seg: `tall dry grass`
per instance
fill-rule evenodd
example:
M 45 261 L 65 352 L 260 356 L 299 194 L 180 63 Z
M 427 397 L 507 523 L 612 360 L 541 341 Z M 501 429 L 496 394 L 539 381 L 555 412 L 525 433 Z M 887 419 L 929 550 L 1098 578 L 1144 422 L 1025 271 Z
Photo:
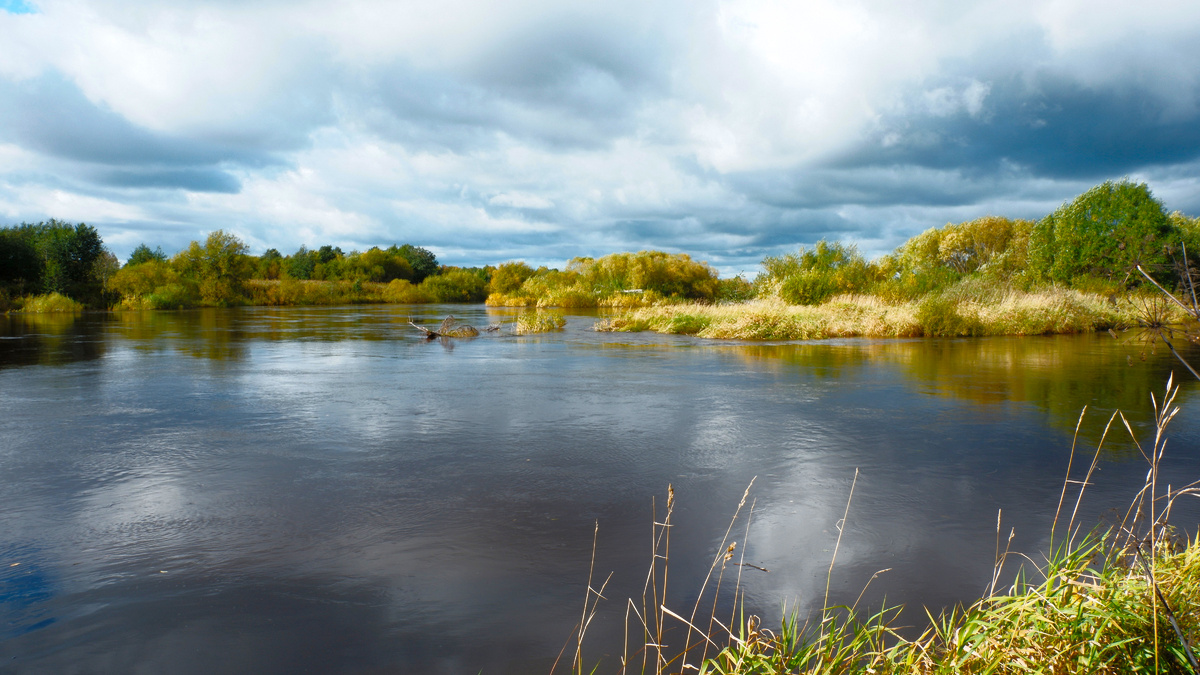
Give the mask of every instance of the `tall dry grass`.
M 1108 297 L 1056 287 L 1033 292 L 1012 289 L 986 293 L 973 289 L 955 289 L 926 296 L 920 300 L 890 303 L 871 295 L 838 295 L 822 305 L 794 306 L 777 299 L 761 299 L 738 304 L 713 305 L 695 304 L 653 306 L 636 309 L 597 323 L 597 331 L 648 331 L 694 335 L 706 338 L 754 340 L 799 340 L 844 337 L 882 337 L 1031 335 L 1090 332 L 1134 325 L 1137 309 L 1130 301 L 1117 302 Z

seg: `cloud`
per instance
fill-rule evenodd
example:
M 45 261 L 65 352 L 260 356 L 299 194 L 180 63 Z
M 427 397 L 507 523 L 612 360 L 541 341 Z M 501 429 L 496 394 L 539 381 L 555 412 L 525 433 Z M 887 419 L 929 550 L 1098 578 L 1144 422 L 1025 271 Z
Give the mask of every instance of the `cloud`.
M 851 240 L 869 254 L 881 254 L 921 229 L 991 213 L 1036 218 L 1098 181 L 1129 174 L 1148 179 L 1170 208 L 1194 208 L 1200 200 L 1188 173 L 1200 158 L 1200 11 L 1185 2 L 1096 7 L 1072 1 L 894 5 L 881 2 L 741 0 L 611 4 L 522 0 L 500 7 L 477 0 L 456 0 L 439 7 L 374 0 L 232 3 L 42 0 L 33 14 L 0 14 L 0 150 L 0 207 L 0 213 L 35 219 L 57 216 L 44 196 L 54 190 L 125 207 L 91 219 L 109 242 L 160 237 L 165 248 L 218 227 L 235 230 L 258 248 L 334 244 L 347 248 L 409 242 L 434 248 L 455 264 L 494 263 L 496 255 L 560 264 L 569 257 L 643 248 L 685 251 L 734 271 L 821 237 Z

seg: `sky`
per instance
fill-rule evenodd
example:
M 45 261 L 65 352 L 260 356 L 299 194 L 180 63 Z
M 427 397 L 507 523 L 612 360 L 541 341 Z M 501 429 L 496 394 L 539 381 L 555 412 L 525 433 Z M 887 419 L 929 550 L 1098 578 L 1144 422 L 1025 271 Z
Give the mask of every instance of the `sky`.
M 1147 183 L 1168 210 L 1200 215 L 1200 2 L 1108 2 L 1096 0 L 885 2 L 846 0 L 608 0 L 411 1 L 401 0 L 0 0 L 0 225 L 56 219 L 92 224 L 122 260 L 140 243 L 172 253 L 218 228 L 237 234 L 255 253 L 331 244 L 346 251 L 409 243 L 431 249 L 444 264 L 479 265 L 515 260 L 560 267 L 572 257 L 651 249 L 688 253 L 727 274 L 754 273 L 764 256 L 790 252 L 823 238 L 853 243 L 869 258 L 886 253 L 923 229 L 990 215 L 1038 218 L 1101 181 L 1126 178 Z

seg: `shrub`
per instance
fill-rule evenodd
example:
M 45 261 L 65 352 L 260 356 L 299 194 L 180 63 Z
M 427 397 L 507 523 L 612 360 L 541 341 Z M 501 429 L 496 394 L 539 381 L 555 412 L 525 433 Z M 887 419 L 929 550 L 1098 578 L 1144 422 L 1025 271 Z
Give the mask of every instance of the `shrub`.
M 722 302 L 744 302 L 754 298 L 754 285 L 741 275 L 730 278 L 724 279 L 719 279 L 716 297 L 716 300 Z
M 400 304 L 417 304 L 433 302 L 434 300 L 423 286 L 416 286 L 406 279 L 394 279 L 383 290 L 383 297 L 386 302 Z
M 182 309 L 195 307 L 201 304 L 201 295 L 196 284 L 188 280 L 181 280 L 180 282 L 172 283 L 156 288 L 152 293 L 145 297 L 145 302 L 152 309 Z
M 84 308 L 82 304 L 57 292 L 34 296 L 28 296 L 23 299 L 21 311 L 27 313 L 71 313 L 80 311 Z
M 427 277 L 421 282 L 420 287 L 437 302 L 482 302 L 486 297 L 486 281 L 477 274 L 461 269 L 452 269 L 440 274 Z
M 836 294 L 865 292 L 881 279 L 881 268 L 866 261 L 858 252 L 855 246 L 821 240 L 810 250 L 802 247 L 797 253 L 776 257 L 767 257 L 763 262 L 764 272 L 756 278 L 754 286 L 757 296 L 764 298 L 776 296 L 792 304 L 809 305 L 819 304 Z
M 513 294 L 509 294 L 494 292 L 490 293 L 484 303 L 490 306 L 513 307 L 531 307 L 537 305 L 538 299 L 529 295 Z
M 794 274 L 784 279 L 779 291 L 779 296 L 788 303 L 799 305 L 815 305 L 823 302 L 835 294 L 838 290 L 832 274 L 823 270 L 805 270 Z
M 523 262 L 507 262 L 498 266 L 492 274 L 489 284 L 489 292 L 493 294 L 513 294 L 522 287 L 525 281 L 534 275 L 535 271 L 530 266 Z
M 939 294 L 935 294 L 928 297 L 918 304 L 916 317 L 923 330 L 925 336 L 957 337 L 962 336 L 979 336 L 985 334 L 985 327 L 976 315 L 960 313 L 960 304 L 956 299 Z
M 565 289 L 552 289 L 538 298 L 537 307 L 587 308 L 599 307 L 599 300 L 596 294 L 572 288 Z
M 152 257 L 147 261 L 136 264 L 127 264 L 115 273 L 108 281 L 109 290 L 116 292 L 123 298 L 134 298 L 147 295 L 153 292 L 156 288 L 177 282 L 179 277 L 178 273 L 167 263 Z

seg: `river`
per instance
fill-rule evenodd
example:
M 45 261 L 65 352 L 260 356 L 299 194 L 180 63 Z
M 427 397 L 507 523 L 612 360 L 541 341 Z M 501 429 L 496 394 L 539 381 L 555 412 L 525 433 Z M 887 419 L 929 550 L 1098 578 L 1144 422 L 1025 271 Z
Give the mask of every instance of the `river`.
M 747 608 L 776 623 L 784 605 L 804 611 L 820 606 L 841 520 L 858 471 L 831 582 L 831 602 L 853 602 L 876 571 L 862 606 L 905 603 L 917 625 L 922 605 L 936 608 L 977 598 L 990 580 L 1000 511 L 1004 539 L 1014 527 L 1013 548 L 1034 556 L 1046 546 L 1080 411 L 1088 405 L 1077 446 L 1086 466 L 1112 411 L 1122 408 L 1142 441 L 1150 442 L 1150 392 L 1160 397 L 1170 371 L 1183 371 L 1161 347 L 1156 354 L 1127 336 L 1096 335 L 985 339 L 847 340 L 761 344 L 592 331 L 595 313 L 573 313 L 564 332 L 515 337 L 506 328 L 471 339 L 426 341 L 408 322 L 432 325 L 448 313 L 476 326 L 511 321 L 517 310 L 464 306 L 365 306 L 329 308 L 240 308 L 169 312 L 0 317 L 0 672 L 55 673 L 513 673 L 548 672 L 582 611 L 595 534 L 595 586 L 612 574 L 584 647 L 585 663 L 617 671 L 627 598 L 640 596 L 648 569 L 654 508 L 661 519 L 669 484 L 675 492 L 667 603 L 688 614 L 745 488 L 755 481 L 731 539 L 738 542 L 723 595 L 739 572 Z M 1089 528 L 1127 506 L 1147 467 L 1123 428 L 1110 434 L 1079 519 Z M 1195 382 L 1183 379 L 1163 476 L 1175 485 L 1200 478 Z M 1194 532 L 1199 510 L 1187 502 L 1175 516 L 1182 529 Z

